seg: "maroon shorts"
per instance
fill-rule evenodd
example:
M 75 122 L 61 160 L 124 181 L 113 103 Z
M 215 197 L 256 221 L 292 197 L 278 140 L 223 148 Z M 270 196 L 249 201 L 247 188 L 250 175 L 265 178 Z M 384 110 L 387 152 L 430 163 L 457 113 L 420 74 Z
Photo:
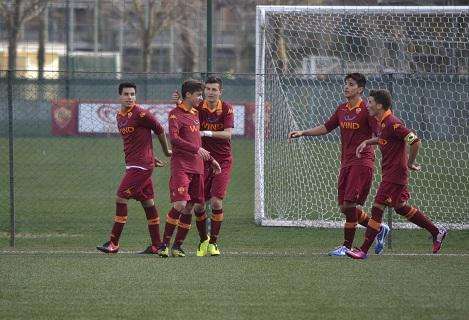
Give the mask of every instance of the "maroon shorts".
M 340 173 L 338 179 L 338 201 L 339 205 L 343 205 L 345 201 L 354 203 L 362 205 L 364 204 L 368 195 L 372 184 L 373 178 L 373 169 L 369 167 L 365 166 L 355 165 L 357 166 L 352 166 L 341 168 Z
M 221 172 L 217 175 L 214 174 L 210 162 L 205 162 L 204 172 L 205 200 L 207 201 L 212 197 L 216 197 L 222 199 L 226 196 L 226 192 L 231 178 L 232 164 L 232 160 L 231 159 L 225 160 L 219 162 L 221 168 Z
M 151 179 L 153 170 L 146 170 L 135 168 L 131 168 L 126 170 L 125 174 L 120 183 L 117 193 L 117 197 L 128 199 L 132 198 L 140 202 L 154 198 L 154 193 L 152 179 Z
M 188 173 L 183 171 L 172 171 L 169 183 L 170 194 L 170 198 L 172 203 L 178 201 L 186 201 L 192 203 L 204 203 L 204 193 L 203 174 Z
M 407 186 L 405 185 L 396 184 L 391 182 L 382 181 L 379 186 L 375 198 L 375 203 L 389 206 L 394 207 L 401 203 L 406 202 L 410 199 L 410 195 L 408 191 Z

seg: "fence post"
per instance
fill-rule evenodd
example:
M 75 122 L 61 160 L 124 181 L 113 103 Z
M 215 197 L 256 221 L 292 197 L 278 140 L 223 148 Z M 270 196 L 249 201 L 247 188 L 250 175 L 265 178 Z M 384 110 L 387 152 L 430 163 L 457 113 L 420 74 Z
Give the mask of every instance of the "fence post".
M 388 218 L 387 222 L 390 229 L 389 233 L 387 237 L 387 245 L 389 250 L 392 250 L 392 242 L 393 226 L 392 211 L 393 211 L 391 207 L 387 207 L 387 214 Z
M 14 139 L 13 132 L 14 128 L 13 123 L 13 81 L 15 76 L 16 70 L 7 70 L 7 87 L 8 121 L 8 134 L 9 156 L 9 198 L 10 220 L 10 246 L 15 247 L 16 224 L 16 220 L 14 202 Z
M 207 58 L 206 63 L 206 72 L 208 77 L 212 73 L 213 51 L 213 4 L 212 0 L 207 0 L 207 23 L 206 21 L 207 29 L 206 35 L 207 41 L 207 50 L 206 54 Z
M 393 224 L 393 216 L 392 212 L 394 211 L 392 209 L 389 205 L 387 208 L 387 212 L 388 218 L 387 222 L 390 229 L 387 239 L 387 244 L 389 249 L 392 250 L 392 244 Z M 392 97 L 393 93 L 393 75 L 394 74 L 390 73 L 385 75 L 385 80 L 387 88 Z

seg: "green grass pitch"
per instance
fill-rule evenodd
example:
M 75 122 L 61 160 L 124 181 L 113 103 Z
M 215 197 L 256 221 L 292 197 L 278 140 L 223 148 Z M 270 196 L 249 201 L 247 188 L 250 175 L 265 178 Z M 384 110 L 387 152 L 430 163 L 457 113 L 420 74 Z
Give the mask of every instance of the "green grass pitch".
M 184 259 L 139 256 L 134 253 L 144 248 L 149 242 L 143 210 L 133 201 L 129 207 L 129 219 L 121 239 L 122 254 L 110 256 L 96 252 L 95 246 L 105 241 L 110 231 L 114 209 L 114 194 L 122 172 L 122 146 L 119 138 L 83 138 L 19 138 L 15 140 L 15 184 L 18 237 L 15 250 L 9 247 L 8 177 L 7 146 L 5 138 L 0 141 L 0 319 L 291 319 L 468 319 L 469 266 L 469 231 L 450 231 L 440 256 L 430 255 L 431 242 L 423 230 L 399 230 L 392 233 L 393 249 L 380 256 L 371 255 L 367 261 L 327 257 L 325 253 L 342 241 L 342 230 L 258 227 L 254 223 L 254 167 L 253 140 L 234 139 L 235 164 L 232 181 L 225 204 L 225 221 L 222 228 L 220 245 L 222 257 L 195 258 L 197 235 L 194 227 L 184 245 L 190 254 Z M 168 168 L 154 172 L 154 183 L 158 196 L 157 204 L 163 221 L 169 206 L 167 186 Z M 362 241 L 364 232 L 361 228 L 356 235 L 356 245 Z M 160 154 L 159 147 L 155 143 L 155 151 Z

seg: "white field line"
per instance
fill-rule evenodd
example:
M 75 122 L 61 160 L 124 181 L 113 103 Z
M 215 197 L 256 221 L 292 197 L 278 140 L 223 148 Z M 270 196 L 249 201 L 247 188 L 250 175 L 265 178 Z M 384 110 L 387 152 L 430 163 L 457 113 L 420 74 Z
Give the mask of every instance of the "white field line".
M 258 257 L 297 257 L 320 256 L 327 256 L 327 253 L 315 252 L 269 252 L 265 251 L 261 252 L 251 251 L 223 251 L 221 256 L 235 256 Z M 50 255 L 75 254 L 104 255 L 104 253 L 96 251 L 76 250 L 0 250 L 0 254 L 5 255 Z M 401 256 L 406 257 L 406 256 L 413 257 L 423 256 L 436 257 L 469 257 L 469 253 L 443 253 L 439 254 L 425 253 L 383 253 L 382 256 L 392 256 L 397 257 Z M 139 251 L 120 251 L 118 255 L 136 255 Z M 186 252 L 191 255 L 196 253 L 194 252 Z

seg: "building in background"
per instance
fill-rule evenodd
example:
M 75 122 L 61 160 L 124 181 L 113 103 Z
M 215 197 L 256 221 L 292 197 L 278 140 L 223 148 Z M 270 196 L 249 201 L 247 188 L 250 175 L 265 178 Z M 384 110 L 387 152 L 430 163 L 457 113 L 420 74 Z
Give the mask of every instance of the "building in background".
M 46 53 L 45 71 L 64 70 L 67 55 L 69 68 L 76 71 L 129 72 L 139 72 L 188 73 L 205 71 L 206 51 L 206 0 L 183 1 L 179 0 L 49 0 L 43 17 L 38 16 L 26 22 L 20 33 L 19 40 L 17 69 L 36 69 L 38 64 L 35 51 L 38 46 L 38 29 L 42 17 L 45 22 Z M 282 0 L 214 0 L 213 39 L 213 72 L 232 73 L 253 73 L 255 69 L 255 5 L 433 5 L 460 5 L 468 2 L 460 0 L 428 0 L 422 1 L 372 0 L 309 0 L 302 1 Z M 0 69 L 6 69 L 8 56 L 5 22 L 0 17 Z M 34 77 L 34 71 L 23 75 Z M 67 35 L 70 41 L 67 48 Z

